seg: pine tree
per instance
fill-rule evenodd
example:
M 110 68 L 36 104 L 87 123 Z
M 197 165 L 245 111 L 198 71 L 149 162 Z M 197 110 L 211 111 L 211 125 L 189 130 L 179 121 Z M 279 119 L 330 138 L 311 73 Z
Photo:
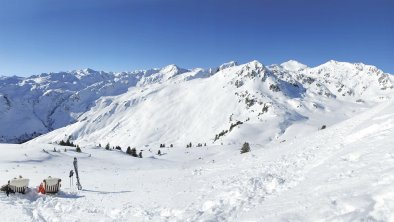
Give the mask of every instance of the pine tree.
M 81 151 L 81 149 L 77 144 L 76 148 L 76 152 L 80 153 Z
M 126 151 L 127 154 L 130 155 L 131 155 L 132 151 L 131 153 L 131 149 L 129 145 Z
M 107 145 L 105 147 L 106 150 L 109 150 L 110 148 L 110 144 L 108 142 Z
M 173 144 L 170 144 L 171 149 L 173 146 Z
M 250 148 L 249 143 L 245 142 L 242 147 L 241 150 L 241 154 L 245 153 L 250 152 Z
M 140 157 L 138 158 L 142 158 L 142 151 L 140 151 L 138 156 Z
M 70 146 L 71 144 L 69 137 L 66 142 L 66 146 Z
M 138 157 L 137 153 L 136 148 L 132 148 L 131 151 L 131 155 L 134 157 Z

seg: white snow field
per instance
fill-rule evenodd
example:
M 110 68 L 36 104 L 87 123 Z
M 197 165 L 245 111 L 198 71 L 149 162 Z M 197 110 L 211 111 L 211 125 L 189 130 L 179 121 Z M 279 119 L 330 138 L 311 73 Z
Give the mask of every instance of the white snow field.
M 0 221 L 265 221 L 394 221 L 394 77 L 373 66 L 357 63 L 330 61 L 316 67 L 309 67 L 292 60 L 278 65 L 266 66 L 257 61 L 241 64 L 230 62 L 213 69 L 183 69 L 173 65 L 158 69 L 117 73 L 95 71 L 90 69 L 37 75 L 29 77 L 0 77 L 0 143 L 0 178 L 0 185 L 19 175 L 30 179 L 30 190 L 26 195 L 0 193 Z M 40 182 L 49 176 L 61 178 L 63 185 L 60 193 L 53 195 L 43 195 L 36 192 Z M 68 176 L 74 157 L 78 158 L 82 190 L 78 191 L 74 183 L 70 185 Z M 75 148 L 56 145 L 61 141 L 69 140 L 82 147 L 82 153 L 75 152 Z M 142 152 L 143 158 L 136 158 L 125 153 L 128 146 L 137 148 L 137 153 Z M 243 142 L 250 142 L 251 152 L 240 154 Z M 123 150 L 112 149 L 119 145 Z M 164 142 L 167 148 L 159 148 Z M 103 149 L 109 143 L 110 150 Z M 185 148 L 190 142 L 194 146 Z
M 11 194 L 8 198 L 4 193 L 0 193 L 1 221 L 394 221 L 394 100 L 388 100 L 370 108 L 361 110 L 352 117 L 331 125 L 323 130 L 310 130 L 302 136 L 288 136 L 285 140 L 277 139 L 263 145 L 251 144 L 251 152 L 240 155 L 241 144 L 223 145 L 212 145 L 188 148 L 182 145 L 171 148 L 162 148 L 163 156 L 156 155 L 159 146 L 144 148 L 144 158 L 135 158 L 118 151 L 86 146 L 82 148 L 83 153 L 77 153 L 72 150 L 64 151 L 64 147 L 34 141 L 20 145 L 0 144 L 0 184 L 5 184 L 7 180 L 20 175 L 31 179 L 31 191 L 26 194 Z M 56 195 L 47 195 L 37 194 L 36 187 L 47 176 L 59 177 L 63 179 L 62 192 Z M 69 186 L 68 174 L 74 157 L 78 156 L 82 191 Z M 61 152 L 53 152 L 54 147 Z

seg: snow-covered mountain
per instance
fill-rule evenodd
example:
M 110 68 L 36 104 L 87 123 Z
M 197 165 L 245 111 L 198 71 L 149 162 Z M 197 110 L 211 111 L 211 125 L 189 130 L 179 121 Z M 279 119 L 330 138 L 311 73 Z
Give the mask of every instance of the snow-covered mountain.
M 115 73 L 99 71 L 88 69 L 65 72 L 36 75 L 27 78 L 15 77 L 0 77 L 0 142 L 7 142 L 16 143 L 25 141 L 58 128 L 68 125 L 77 121 L 80 115 L 87 111 L 94 105 L 96 100 L 104 96 L 110 96 L 119 95 L 127 92 L 130 87 L 141 86 L 161 81 L 186 71 L 173 65 L 170 65 L 161 69 L 155 69 L 129 72 Z
M 48 144 L 32 143 L 24 144 L 0 144 L 0 185 L 6 184 L 9 179 L 19 175 L 30 179 L 30 191 L 26 194 L 12 194 L 8 197 L 4 192 L 0 192 L 1 221 L 172 221 L 178 222 L 205 221 L 382 221 L 392 222 L 394 217 L 394 153 L 392 145 L 394 141 L 394 100 L 390 100 L 368 109 L 324 130 L 315 131 L 308 136 L 274 142 L 269 146 L 251 145 L 251 152 L 240 155 L 240 145 L 209 145 L 202 147 L 185 148 L 184 146 L 160 149 L 163 155 L 157 155 L 160 146 L 143 149 L 143 158 L 135 158 L 116 150 L 107 150 L 89 146 L 83 147 L 81 153 L 76 153 L 74 148 Z M 61 192 L 55 195 L 43 195 L 37 192 L 37 187 L 48 175 L 62 179 Z M 75 186 L 69 184 L 68 174 L 75 156 L 78 160 L 83 190 L 77 191 Z
M 66 72 L 43 74 L 26 78 L 14 77 L 1 77 L 0 82 L 0 134 L 2 142 L 22 142 L 42 134 L 49 133 L 36 139 L 39 142 L 57 142 L 63 139 L 71 138 L 79 144 L 104 144 L 140 146 L 163 143 L 182 145 L 189 143 L 238 143 L 242 141 L 251 141 L 257 143 L 264 143 L 278 139 L 283 140 L 294 136 L 294 132 L 307 132 L 315 130 L 323 125 L 329 125 L 352 116 L 356 113 L 385 100 L 393 95 L 394 81 L 392 76 L 373 66 L 332 61 L 312 68 L 295 61 L 291 61 L 278 65 L 265 66 L 256 60 L 242 65 L 232 62 L 207 70 L 199 68 L 187 70 L 172 65 L 159 69 L 117 73 L 95 71 L 90 69 Z
M 45 74 L 25 78 L 4 76 L 0 80 L 0 132 L 4 142 L 19 142 L 38 136 L 24 144 L 0 144 L 0 185 L 7 184 L 8 180 L 18 175 L 31 180 L 27 194 L 0 194 L 0 207 L 4 221 L 222 221 L 393 221 L 394 215 L 394 153 L 392 147 L 394 140 L 394 78 L 373 66 L 331 61 L 312 68 L 295 61 L 266 66 L 255 60 L 245 64 L 230 62 L 211 69 L 183 69 L 173 65 L 162 68 L 126 73 L 109 73 L 90 70 Z M 61 191 L 55 195 L 45 195 L 38 193 L 36 188 L 46 176 L 59 177 L 62 181 Z M 67 178 L 77 156 L 83 190 L 78 190 Z M 83 149 L 80 153 L 73 147 L 54 144 L 70 138 Z M 127 146 L 136 147 L 142 158 L 136 158 L 124 153 Z M 250 142 L 251 152 L 240 154 L 241 144 L 245 141 Z M 98 143 L 122 146 L 122 150 L 98 148 Z M 185 148 L 190 141 L 194 146 Z

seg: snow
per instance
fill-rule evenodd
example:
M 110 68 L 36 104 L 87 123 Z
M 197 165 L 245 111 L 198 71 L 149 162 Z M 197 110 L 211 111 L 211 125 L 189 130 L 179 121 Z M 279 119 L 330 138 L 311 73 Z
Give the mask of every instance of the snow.
M 392 146 L 394 142 L 394 101 L 390 100 L 330 126 L 323 130 L 316 130 L 301 137 L 289 139 L 284 142 L 276 141 L 263 145 L 251 144 L 251 153 L 239 154 L 240 145 L 216 145 L 187 148 L 183 146 L 161 149 L 164 155 L 156 155 L 158 147 L 143 148 L 144 159 L 135 158 L 118 151 L 92 147 L 83 147 L 83 153 L 75 153 L 71 148 L 65 153 L 63 147 L 49 144 L 31 143 L 19 145 L 1 144 L 0 168 L 1 174 L 0 183 L 5 184 L 7 180 L 19 175 L 29 178 L 32 190 L 26 195 L 18 194 L 7 196 L 0 192 L 0 207 L 3 221 L 25 220 L 30 221 L 206 221 L 386 221 L 393 221 L 394 217 L 394 152 Z M 62 192 L 56 195 L 43 195 L 36 192 L 35 187 L 47 176 L 60 177 L 63 183 Z M 81 181 L 84 190 L 78 191 L 69 185 L 68 172 L 72 167 L 73 157 L 78 157 Z M 54 147 L 61 152 L 52 152 Z
M 222 113 L 223 117 L 229 119 L 232 114 L 234 120 L 242 121 L 251 120 L 244 127 L 266 129 L 261 123 L 268 120 L 279 127 L 266 135 L 260 142 L 280 135 L 298 119 L 310 118 L 313 108 L 308 108 L 309 104 L 320 105 L 321 110 L 334 110 L 340 101 L 347 105 L 356 102 L 368 108 L 389 98 L 393 90 L 393 77 L 373 66 L 357 63 L 350 63 L 331 61 L 311 69 L 293 59 L 280 65 L 265 66 L 257 60 L 244 64 L 239 64 L 233 61 L 221 65 L 215 72 L 198 68 L 187 70 L 174 65 L 169 65 L 163 68 L 116 73 L 86 69 L 67 72 L 46 73 L 25 78 L 15 77 L 4 77 L 0 79 L 0 141 L 10 143 L 20 143 L 71 124 L 84 125 L 83 121 L 93 121 L 89 117 L 94 116 L 100 127 L 113 120 L 115 124 L 109 127 L 119 126 L 119 134 L 128 137 L 138 145 L 151 142 L 145 139 L 154 133 L 164 140 L 177 138 L 162 135 L 169 130 L 179 135 L 174 129 L 187 128 L 188 133 L 201 134 L 195 138 L 185 138 L 178 143 L 191 142 L 186 140 L 194 139 L 198 142 L 213 142 L 215 135 L 228 128 L 232 123 L 217 117 L 216 113 Z M 123 126 L 133 128 L 138 124 L 137 116 L 132 113 L 136 109 L 141 111 L 143 107 L 146 114 L 157 115 L 157 109 L 162 112 L 158 118 L 163 121 L 163 127 L 151 126 L 146 135 L 139 135 L 141 131 L 132 134 L 125 132 Z M 103 100 L 111 104 L 109 109 L 116 114 L 117 119 L 109 119 L 96 111 Z M 200 123 L 186 124 L 188 120 L 202 113 L 207 116 L 207 121 L 214 124 L 203 128 Z M 79 126 L 70 126 L 77 131 L 67 129 L 67 135 L 73 134 L 82 140 L 86 133 L 80 134 Z M 186 100 L 191 100 L 186 107 L 181 105 L 179 110 L 159 108 L 180 103 Z M 225 143 L 234 142 L 229 133 L 220 139 Z M 183 122 L 168 117 L 178 112 Z M 217 112 L 211 112 L 201 106 L 214 107 Z M 261 115 L 261 110 L 269 105 L 267 113 Z M 106 133 L 102 132 L 103 138 L 110 137 L 108 128 Z M 118 104 L 124 104 L 128 110 L 121 110 Z M 216 103 L 219 97 L 223 101 L 219 107 Z M 279 117 L 274 121 L 268 117 Z M 196 112 L 190 110 L 197 106 Z M 236 113 L 230 112 L 232 107 Z M 11 127 L 16 124 L 21 127 Z M 151 106 L 152 100 L 156 103 Z M 189 93 L 183 91 L 194 91 Z
M 119 73 L 106 72 L 89 69 L 37 75 L 26 78 L 4 77 L 0 78 L 0 142 L 17 143 L 36 138 L 22 144 L 0 144 L 0 185 L 20 175 L 30 180 L 30 191 L 25 195 L 0 193 L 0 207 L 3 221 L 256 221 L 394 221 L 394 152 L 392 148 L 394 131 L 394 78 L 376 67 L 359 63 L 349 63 L 333 61 L 311 68 L 293 60 L 282 64 L 267 66 L 257 61 L 240 64 L 229 62 L 216 69 L 184 69 L 172 64 L 163 68 Z M 44 195 L 37 193 L 37 186 L 49 176 L 63 179 L 61 192 L 55 195 Z M 78 157 L 82 191 L 69 184 L 68 176 L 74 157 Z M 75 148 L 56 145 L 59 141 L 69 139 L 82 147 L 82 153 L 75 152 Z M 135 158 L 124 153 L 129 145 L 142 152 L 143 158 Z M 251 145 L 251 152 L 240 155 L 240 149 L 245 141 Z M 121 146 L 123 150 L 101 148 L 108 143 L 112 146 Z M 185 148 L 188 143 L 194 144 L 191 148 Z M 159 148 L 164 142 L 167 148 Z M 157 155 L 159 149 L 163 155 Z
M 223 64 L 219 66 L 219 70 L 221 70 L 236 66 L 239 64 L 235 61 L 229 61 L 231 62 L 223 63 Z
M 289 60 L 289 61 L 282 63 L 281 66 L 285 69 L 290 71 L 294 71 L 294 72 L 302 70 L 308 68 L 307 66 L 297 61 L 293 60 Z
M 377 76 L 355 73 L 360 78 L 357 88 L 362 81 L 370 81 L 363 88 L 363 92 L 357 91 L 355 87 L 345 91 L 354 93 L 342 95 L 347 85 L 354 84 L 349 77 L 341 78 L 341 81 L 321 76 L 312 69 L 306 69 L 296 74 L 279 67 L 268 68 L 258 61 L 253 61 L 245 64 L 231 66 L 219 71 L 211 76 L 200 69 L 179 72 L 176 66 L 170 65 L 156 73 L 141 79 L 137 86 L 131 87 L 126 92 L 119 95 L 102 97 L 96 100 L 89 110 L 79 115 L 75 123 L 53 131 L 35 139 L 38 143 L 56 143 L 71 137 L 77 144 L 84 145 L 112 144 L 125 147 L 130 146 L 157 146 L 162 143 L 184 146 L 188 143 L 227 144 L 239 144 L 245 141 L 262 144 L 278 139 L 285 140 L 296 135 L 303 136 L 299 132 L 307 133 L 312 130 L 337 123 L 390 98 L 393 91 L 391 78 L 386 84 L 388 89 L 382 90 L 378 79 L 387 75 L 382 73 Z M 329 71 L 333 76 L 353 72 L 353 64 L 346 64 L 345 70 L 341 66 Z M 315 78 L 314 83 L 303 82 L 303 78 Z M 362 98 L 364 102 L 356 102 Z M 235 125 L 238 121 L 242 124 Z

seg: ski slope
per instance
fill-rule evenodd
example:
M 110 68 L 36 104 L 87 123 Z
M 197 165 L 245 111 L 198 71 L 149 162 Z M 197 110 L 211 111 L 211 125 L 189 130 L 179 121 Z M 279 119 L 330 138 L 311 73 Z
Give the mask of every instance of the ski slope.
M 129 156 L 119 151 L 93 147 L 82 147 L 83 153 L 76 153 L 71 150 L 64 152 L 64 147 L 34 142 L 20 145 L 0 144 L 0 184 L 5 184 L 8 179 L 20 175 L 31 179 L 31 192 L 25 195 L 18 194 L 7 197 L 4 193 L 0 193 L 0 207 L 2 214 L 2 221 L 199 221 L 394 221 L 394 101 L 390 100 L 360 112 L 353 117 L 329 126 L 325 129 L 310 131 L 303 136 L 290 136 L 284 140 L 277 139 L 263 145 L 251 144 L 251 153 L 239 154 L 240 145 L 215 145 L 187 148 L 180 146 L 161 149 L 163 156 L 156 155 L 159 147 L 144 148 L 142 159 Z M 37 194 L 35 188 L 41 180 L 49 175 L 59 177 L 63 180 L 62 192 L 54 196 Z M 76 191 L 75 186 L 69 187 L 68 175 L 74 156 L 79 159 L 80 175 L 83 191 Z M 53 152 L 53 147 L 62 152 Z

